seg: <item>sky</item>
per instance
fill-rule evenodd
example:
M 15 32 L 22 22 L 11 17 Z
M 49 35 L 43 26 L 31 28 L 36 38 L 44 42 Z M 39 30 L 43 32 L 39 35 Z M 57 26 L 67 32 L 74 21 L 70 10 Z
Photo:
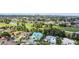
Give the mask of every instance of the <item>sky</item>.
M 46 13 L 49 14 L 60 14 L 60 13 L 64 14 L 68 15 L 66 14 L 71 15 L 79 15 L 75 13 L 79 13 L 79 4 L 78 0 L 0 0 L 0 14 L 6 14 L 4 13 L 9 14 L 15 13 L 13 14 L 35 14 L 36 13 L 41 14 L 39 13 L 46 14 Z
M 51 15 L 64 16 L 79 16 L 79 13 L 0 13 L 0 15 Z

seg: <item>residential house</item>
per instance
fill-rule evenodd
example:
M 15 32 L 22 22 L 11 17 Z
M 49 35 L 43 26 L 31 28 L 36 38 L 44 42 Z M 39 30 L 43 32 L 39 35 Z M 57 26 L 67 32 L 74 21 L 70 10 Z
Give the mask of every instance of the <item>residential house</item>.
M 25 44 L 27 45 L 31 44 L 32 45 L 36 45 L 37 44 L 35 40 L 40 40 L 42 38 L 43 34 L 39 32 L 34 32 L 28 39 L 28 41 L 27 39 Z
M 33 32 L 25 32 L 21 33 L 21 34 L 19 38 L 20 41 L 20 38 L 22 43 L 26 43 L 26 42 L 29 38 L 32 33 Z
M 35 40 L 40 40 L 43 36 L 44 35 L 40 32 L 34 32 L 30 38 L 30 39 Z
M 74 27 L 79 27 L 79 20 L 75 20 L 74 22 L 73 20 Z
M 33 33 L 31 32 L 22 32 L 21 34 L 23 37 L 24 35 L 26 39 L 29 39 L 29 36 Z
M 46 36 L 46 38 L 44 40 L 49 42 L 51 44 L 56 44 L 56 37 L 54 36 Z
M 16 41 L 20 41 L 21 39 L 22 42 L 26 42 L 27 39 L 28 41 L 30 34 L 31 36 L 32 32 L 24 32 L 20 31 L 18 32 L 14 32 L 14 35 L 11 36 L 18 37 L 14 40 Z
M 55 24 L 55 22 L 53 21 L 48 21 L 50 22 L 46 21 L 45 20 L 44 24 Z
M 16 45 L 16 42 L 12 40 L 8 37 L 6 37 L 2 36 L 1 38 L 0 36 L 0 45 Z M 8 39 L 9 39 L 9 40 L 8 41 Z
M 78 40 L 79 38 L 79 32 L 75 32 L 74 35 L 75 33 L 74 38 L 75 36 Z
M 6 31 L 4 29 L 0 29 L 0 32 Z
M 79 36 L 79 32 L 75 32 L 75 34 Z
M 66 26 L 71 26 L 71 23 L 67 21 L 61 21 L 57 23 L 61 25 L 62 24 L 66 24 Z
M 37 44 L 36 41 L 35 41 L 31 39 L 28 40 L 27 39 L 25 44 L 27 45 L 31 44 L 32 45 L 36 45 Z
M 72 40 L 67 38 L 63 38 L 62 43 L 62 45 L 74 45 L 75 43 L 76 42 Z
M 17 19 L 15 18 L 11 20 L 10 24 L 15 25 L 17 25 Z

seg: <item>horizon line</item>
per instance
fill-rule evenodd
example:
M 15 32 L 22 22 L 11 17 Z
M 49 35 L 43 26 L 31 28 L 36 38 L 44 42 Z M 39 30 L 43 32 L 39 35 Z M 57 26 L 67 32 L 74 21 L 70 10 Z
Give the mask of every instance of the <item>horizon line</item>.
M 0 15 L 52 15 L 65 16 L 79 16 L 79 13 L 0 13 Z

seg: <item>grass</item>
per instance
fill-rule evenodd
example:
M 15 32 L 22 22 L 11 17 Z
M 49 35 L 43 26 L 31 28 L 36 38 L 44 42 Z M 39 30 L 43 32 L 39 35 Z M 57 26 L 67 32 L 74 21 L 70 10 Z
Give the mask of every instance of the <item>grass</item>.
M 55 28 L 66 31 L 75 32 L 79 32 L 79 28 L 77 27 L 63 27 L 57 26 L 53 26 L 51 27 Z M 30 23 L 32 24 L 26 23 L 26 28 L 28 28 L 30 30 L 34 28 L 32 25 L 34 24 Z M 40 28 L 42 30 L 45 28 Z
M 31 23 L 26 23 L 26 28 L 30 30 L 34 28 L 32 23 L 30 24 Z
M 0 27 L 12 26 L 17 26 L 14 24 L 12 24 L 0 23 Z
M 31 28 L 33 24 L 26 23 L 26 27 L 29 28 Z
M 65 27 L 62 29 L 68 31 L 73 32 L 79 32 L 79 28 L 77 27 Z
M 53 28 L 55 28 L 67 31 L 74 32 L 79 32 L 79 28 L 77 27 L 63 27 L 57 26 L 53 26 Z

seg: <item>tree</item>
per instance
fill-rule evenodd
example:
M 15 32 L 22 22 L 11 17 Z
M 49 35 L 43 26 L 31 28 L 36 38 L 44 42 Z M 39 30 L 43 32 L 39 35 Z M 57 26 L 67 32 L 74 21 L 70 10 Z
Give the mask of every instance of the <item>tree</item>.
M 27 29 L 25 23 L 22 23 L 23 32 L 24 31 L 28 30 Z
M 57 45 L 61 45 L 62 41 L 62 38 L 58 37 L 57 36 L 56 43 Z
M 4 19 L 4 23 L 8 24 L 12 21 L 10 19 Z
M 11 35 L 7 32 L 2 32 L 0 35 L 2 36 L 6 36 L 11 37 Z

